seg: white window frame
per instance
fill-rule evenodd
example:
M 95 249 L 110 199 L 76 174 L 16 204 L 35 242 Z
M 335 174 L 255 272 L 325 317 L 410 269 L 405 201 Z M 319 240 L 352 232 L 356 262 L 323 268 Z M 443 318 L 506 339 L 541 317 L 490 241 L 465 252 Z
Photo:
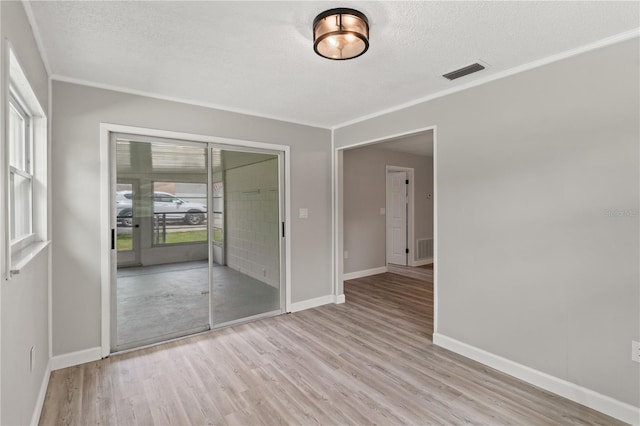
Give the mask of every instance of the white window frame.
M 25 169 L 20 169 L 10 165 L 9 168 L 9 191 L 10 197 L 9 204 L 10 220 L 8 232 L 10 237 L 11 247 L 11 252 L 16 252 L 22 250 L 35 241 L 36 236 L 34 232 L 34 191 L 33 184 L 34 180 L 33 169 L 33 116 L 24 105 L 24 102 L 20 100 L 17 89 L 11 84 L 9 96 L 9 109 L 13 108 L 23 119 L 25 123 L 24 148 L 24 153 Z M 16 218 L 11 214 L 15 196 L 13 183 L 15 174 L 29 180 L 29 193 L 30 197 L 29 204 L 29 229 L 28 234 L 17 238 L 13 235 Z M 13 144 L 9 141 L 8 150 L 10 150 Z
M 2 274 L 7 281 L 17 274 L 41 251 L 48 245 L 49 194 L 48 185 L 48 134 L 47 117 L 9 41 L 3 40 L 2 58 L 2 79 L 0 87 L 0 101 L 1 121 L 0 178 L 2 214 L 0 233 L 3 238 Z M 14 239 L 12 227 L 13 223 L 12 212 L 13 179 L 16 175 L 30 179 L 31 190 L 30 203 L 30 233 Z M 10 108 L 15 108 L 21 116 L 28 117 L 28 125 L 25 129 L 25 170 L 11 165 L 9 122 Z

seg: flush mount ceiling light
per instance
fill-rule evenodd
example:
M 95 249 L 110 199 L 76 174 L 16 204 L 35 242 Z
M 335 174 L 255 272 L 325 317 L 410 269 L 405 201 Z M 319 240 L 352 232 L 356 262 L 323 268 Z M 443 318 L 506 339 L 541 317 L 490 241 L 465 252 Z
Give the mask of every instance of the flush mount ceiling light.
M 347 8 L 335 8 L 323 12 L 316 17 L 313 22 L 314 42 L 314 49 L 317 54 L 326 58 L 334 60 L 345 60 L 355 58 L 365 53 L 369 46 L 369 28 L 368 21 L 365 15 L 356 10 Z

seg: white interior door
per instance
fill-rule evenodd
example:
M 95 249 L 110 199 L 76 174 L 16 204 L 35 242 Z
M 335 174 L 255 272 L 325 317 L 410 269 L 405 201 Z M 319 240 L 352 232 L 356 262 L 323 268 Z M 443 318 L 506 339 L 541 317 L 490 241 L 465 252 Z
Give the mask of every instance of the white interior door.
M 408 201 L 407 192 L 407 172 L 403 171 L 390 171 L 387 175 L 387 263 L 402 265 L 407 265 L 407 205 Z

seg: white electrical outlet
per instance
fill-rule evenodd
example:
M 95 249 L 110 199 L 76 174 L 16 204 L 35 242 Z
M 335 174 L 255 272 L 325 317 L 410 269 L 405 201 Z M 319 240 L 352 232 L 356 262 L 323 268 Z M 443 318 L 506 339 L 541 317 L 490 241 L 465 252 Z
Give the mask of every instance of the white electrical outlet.
M 348 259 L 349 257 L 349 253 L 348 251 L 344 251 L 344 259 Z
M 640 363 L 640 342 L 636 341 L 632 341 L 632 353 L 631 360 Z
M 32 346 L 30 350 L 30 362 L 29 360 L 30 366 L 30 372 L 33 372 L 35 360 L 35 346 Z

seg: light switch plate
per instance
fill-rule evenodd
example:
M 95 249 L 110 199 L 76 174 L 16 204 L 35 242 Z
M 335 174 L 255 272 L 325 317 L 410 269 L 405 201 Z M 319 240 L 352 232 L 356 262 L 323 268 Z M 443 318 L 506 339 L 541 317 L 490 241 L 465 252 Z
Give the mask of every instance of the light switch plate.
M 299 218 L 302 219 L 307 219 L 308 217 L 308 208 L 299 208 Z
M 380 215 L 384 215 L 386 214 L 386 210 L 383 206 L 383 208 L 380 208 Z

